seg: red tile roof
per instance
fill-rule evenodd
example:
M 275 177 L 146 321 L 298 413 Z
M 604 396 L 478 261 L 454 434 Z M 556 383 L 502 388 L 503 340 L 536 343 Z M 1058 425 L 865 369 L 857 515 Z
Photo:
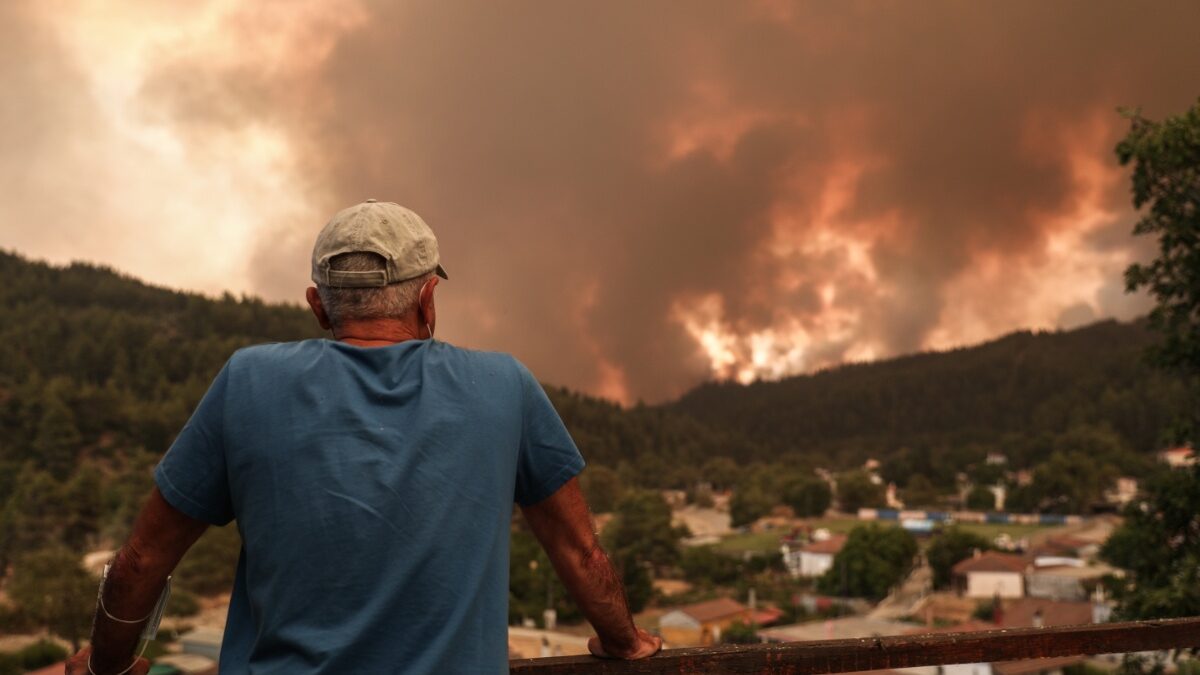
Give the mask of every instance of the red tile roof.
M 953 573 L 959 575 L 975 572 L 1007 572 L 1022 573 L 1030 562 L 1026 557 L 1019 555 L 989 551 L 976 556 L 962 560 L 953 567 Z
M 781 609 L 773 607 L 764 607 L 756 611 L 752 617 L 752 621 L 759 626 L 768 626 L 772 624 L 782 617 L 784 613 Z
M 813 553 L 837 554 L 842 549 L 846 542 L 848 537 L 846 535 L 836 534 L 831 536 L 826 540 L 813 542 L 800 549 L 804 552 Z
M 1093 605 L 1089 602 L 1061 601 L 1039 598 L 1026 597 L 1012 600 L 1003 600 L 1001 606 L 1001 625 L 1005 628 L 1030 627 L 1034 625 L 1033 616 L 1040 610 L 1043 627 L 1091 624 L 1093 617 Z
M 718 599 L 687 605 L 675 608 L 702 623 L 726 618 L 736 614 L 748 613 L 748 608 L 741 603 L 731 598 L 718 598 Z

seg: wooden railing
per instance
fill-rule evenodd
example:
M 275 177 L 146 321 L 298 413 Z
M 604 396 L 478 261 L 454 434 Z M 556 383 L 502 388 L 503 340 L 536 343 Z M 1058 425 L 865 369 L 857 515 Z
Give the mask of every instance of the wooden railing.
M 1200 617 L 1048 628 L 1024 628 L 962 633 L 946 633 L 854 639 L 707 647 L 665 650 L 655 657 L 639 661 L 615 661 L 579 656 L 515 660 L 510 662 L 511 673 L 525 675 L 689 673 L 768 673 L 806 675 L 966 663 L 984 663 L 1054 657 L 1152 651 L 1182 648 L 1200 648 Z

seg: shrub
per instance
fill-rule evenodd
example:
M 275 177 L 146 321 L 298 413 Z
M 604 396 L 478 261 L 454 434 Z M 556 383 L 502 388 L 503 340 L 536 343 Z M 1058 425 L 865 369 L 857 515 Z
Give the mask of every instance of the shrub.
M 721 639 L 722 643 L 735 644 L 755 644 L 760 642 L 756 629 L 753 625 L 749 625 L 740 621 L 734 621 L 726 630 L 722 632 Z
M 177 588 L 172 590 L 165 609 L 165 614 L 172 616 L 193 616 L 200 612 L 200 607 L 198 599 L 196 595 L 186 590 Z
M 35 670 L 65 660 L 68 655 L 67 650 L 61 646 L 48 640 L 40 640 L 21 649 L 16 655 L 23 670 Z

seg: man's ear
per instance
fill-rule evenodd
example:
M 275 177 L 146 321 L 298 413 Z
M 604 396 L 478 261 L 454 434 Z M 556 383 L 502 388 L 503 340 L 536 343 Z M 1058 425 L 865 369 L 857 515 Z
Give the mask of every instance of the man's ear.
M 432 332 L 436 330 L 436 310 L 434 298 L 434 290 L 440 281 L 439 277 L 433 276 L 421 287 L 418 299 L 418 318 L 429 328 L 432 338 Z
M 316 287 L 309 287 L 306 291 L 306 300 L 319 324 L 323 330 L 331 330 L 332 327 Z

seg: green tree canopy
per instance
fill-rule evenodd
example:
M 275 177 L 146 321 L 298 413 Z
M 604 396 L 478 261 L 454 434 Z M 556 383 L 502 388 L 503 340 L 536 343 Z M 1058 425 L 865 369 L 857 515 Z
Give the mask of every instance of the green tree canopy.
M 740 477 L 740 471 L 738 465 L 731 458 L 724 456 L 716 456 L 706 460 L 701 468 L 701 475 L 703 479 L 711 483 L 716 490 L 724 490 L 729 489 L 736 485 Z
M 582 473 L 580 477 L 580 485 L 590 508 L 597 513 L 607 513 L 613 510 L 621 497 L 623 489 L 619 474 L 610 468 L 600 465 L 589 465 Z
M 671 526 L 671 509 L 656 491 L 628 491 L 616 506 L 613 519 L 606 527 L 603 533 L 606 548 L 615 559 L 624 562 L 648 563 L 658 568 L 665 568 L 678 563 L 680 554 L 678 539 L 681 531 Z
M 670 509 L 658 492 L 646 490 L 627 491 L 617 505 L 612 519 L 603 532 L 604 544 L 621 576 L 632 610 L 636 612 L 641 610 L 653 595 L 651 570 L 662 569 L 679 563 L 680 551 L 678 540 L 684 531 L 672 527 Z
M 241 539 L 236 526 L 229 525 L 222 527 L 209 527 L 197 542 L 192 546 L 176 568 L 175 579 L 179 586 L 198 595 L 208 595 L 228 590 L 232 587 L 241 549 Z
M 783 503 L 791 507 L 798 517 L 817 517 L 823 515 L 831 505 L 832 497 L 832 492 L 827 482 L 813 474 L 807 473 L 792 478 L 783 487 Z
M 940 589 L 948 587 L 952 579 L 952 569 L 955 564 L 973 555 L 976 550 L 983 551 L 991 549 L 991 544 L 985 538 L 957 527 L 951 527 L 934 537 L 926 550 L 925 555 L 932 570 L 934 587 Z
M 14 483 L 14 488 L 0 512 L 0 570 L 4 568 L 23 553 L 28 553 L 48 546 L 62 539 L 64 528 L 70 519 L 68 502 L 63 498 L 63 486 L 44 470 L 39 470 L 31 463 L 26 463 L 19 473 Z
M 839 508 L 843 511 L 849 513 L 856 513 L 860 508 L 871 507 L 881 507 L 885 505 L 885 498 L 884 487 L 872 481 L 870 476 L 863 470 L 852 470 L 838 475 L 836 485 Z
M 996 501 L 995 494 L 986 485 L 974 485 L 968 492 L 966 496 L 966 507 L 971 510 L 976 511 L 993 511 L 996 507 Z
M 509 624 L 515 624 L 526 618 L 541 622 L 543 618 L 543 610 L 552 606 L 556 611 L 558 620 L 565 622 L 580 620 L 582 616 L 554 570 L 548 556 L 532 533 L 523 527 L 513 532 L 510 549 L 509 598 Z
M 1047 461 L 1035 467 L 1029 492 L 1034 510 L 1055 513 L 1071 514 L 1086 513 L 1094 503 L 1101 501 L 1105 490 L 1111 487 L 1117 473 L 1112 466 L 1098 461 L 1095 457 L 1079 452 L 1059 452 L 1055 451 Z
M 721 642 L 727 644 L 756 644 L 761 642 L 756 629 L 753 625 L 739 620 L 733 622 L 721 635 Z
M 38 422 L 32 446 L 37 464 L 47 470 L 59 480 L 67 478 L 75 467 L 75 461 L 81 449 L 82 437 L 76 425 L 73 412 L 55 392 L 56 388 L 52 387 L 46 390 L 41 417 Z
M 1152 351 L 1155 360 L 1164 367 L 1189 375 L 1193 380 L 1200 376 L 1200 105 L 1199 101 L 1184 113 L 1156 122 L 1133 112 L 1130 131 L 1115 149 L 1122 166 L 1132 164 L 1132 193 L 1134 207 L 1144 210 L 1134 229 L 1134 235 L 1155 237 L 1158 244 L 1158 256 L 1149 263 L 1135 263 L 1126 270 L 1125 278 L 1128 291 L 1147 289 L 1157 302 L 1150 315 L 1150 323 L 1162 335 L 1162 340 Z
M 52 547 L 24 555 L 15 565 L 7 589 L 8 595 L 23 613 L 51 632 L 72 643 L 74 651 L 78 651 L 82 640 L 90 630 L 98 581 L 83 569 L 77 554 L 65 548 Z
M 1129 572 L 1129 578 L 1117 586 L 1118 614 L 1131 620 L 1200 615 L 1200 464 L 1186 470 L 1176 470 L 1161 474 L 1146 487 L 1147 500 L 1131 503 L 1124 513 L 1125 521 L 1106 541 L 1100 555 L 1110 563 Z
M 936 505 L 938 497 L 938 493 L 932 482 L 923 474 L 916 474 L 911 476 L 901 495 L 906 507 L 912 508 L 927 507 L 932 507 Z
M 741 565 L 738 560 L 730 556 L 717 552 L 710 546 L 687 547 L 683 550 L 680 564 L 686 580 L 699 586 L 722 585 L 730 585 L 736 583 L 741 577 Z
M 775 503 L 760 486 L 751 482 L 747 482 L 735 489 L 730 501 L 731 524 L 735 527 L 748 526 L 758 519 L 768 514 Z
M 832 567 L 818 580 L 817 587 L 824 593 L 868 598 L 875 600 L 884 598 L 893 586 L 903 580 L 911 569 L 918 551 L 917 542 L 911 534 L 897 527 L 873 523 L 854 528 L 850 533 L 846 543 L 834 558 Z

